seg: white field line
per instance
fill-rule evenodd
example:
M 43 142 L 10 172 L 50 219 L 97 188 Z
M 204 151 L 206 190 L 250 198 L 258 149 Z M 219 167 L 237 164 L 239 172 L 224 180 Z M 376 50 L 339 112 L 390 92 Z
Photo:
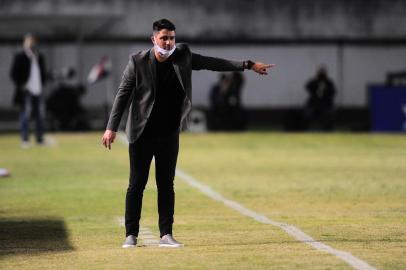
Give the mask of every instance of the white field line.
M 337 250 L 321 242 L 315 240 L 310 236 L 306 234 L 298 228 L 292 225 L 272 220 L 267 217 L 247 208 L 235 201 L 227 199 L 220 194 L 216 192 L 210 187 L 201 183 L 196 179 L 179 169 L 177 169 L 176 174 L 179 178 L 191 186 L 197 189 L 212 199 L 223 203 L 229 207 L 237 211 L 243 215 L 250 217 L 259 222 L 265 224 L 269 224 L 280 228 L 290 235 L 298 240 L 311 246 L 316 249 L 333 255 L 344 261 L 355 269 L 360 270 L 375 270 L 375 268 L 364 261 L 345 251 Z M 120 132 L 119 137 L 124 144 L 129 144 L 124 134 Z
M 138 238 L 141 240 L 144 246 L 151 246 L 149 247 L 158 246 L 159 244 L 159 239 L 155 236 L 153 234 L 148 227 L 140 227 L 139 232 Z M 118 221 L 121 226 L 125 226 L 124 218 L 122 217 L 117 217 Z
M 280 228 L 298 240 L 307 244 L 315 248 L 315 249 L 329 253 L 339 258 L 350 265 L 355 269 L 364 270 L 371 270 L 376 269 L 367 263 L 354 256 L 348 252 L 337 250 L 321 242 L 315 240 L 295 226 L 280 222 L 274 221 L 263 215 L 257 213 L 245 207 L 237 202 L 225 198 L 221 195 L 213 190 L 208 186 L 201 183 L 181 170 L 177 169 L 176 171 L 176 175 L 191 186 L 196 188 L 203 193 L 214 200 L 221 202 L 244 215 L 252 218 L 262 223 L 273 225 Z

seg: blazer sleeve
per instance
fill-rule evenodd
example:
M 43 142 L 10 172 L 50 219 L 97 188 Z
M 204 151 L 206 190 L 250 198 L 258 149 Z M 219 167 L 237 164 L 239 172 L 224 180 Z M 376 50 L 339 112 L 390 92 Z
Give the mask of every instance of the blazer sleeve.
M 120 85 L 119 85 L 117 94 L 114 101 L 106 129 L 117 131 L 123 114 L 126 108 L 131 96 L 132 92 L 136 85 L 136 72 L 135 59 L 131 56 L 129 61 L 123 73 Z
M 243 65 L 243 61 L 235 61 L 218 58 L 205 56 L 199 54 L 193 53 L 192 54 L 192 69 L 195 70 L 203 70 L 201 69 L 216 71 L 242 71 L 244 70 Z

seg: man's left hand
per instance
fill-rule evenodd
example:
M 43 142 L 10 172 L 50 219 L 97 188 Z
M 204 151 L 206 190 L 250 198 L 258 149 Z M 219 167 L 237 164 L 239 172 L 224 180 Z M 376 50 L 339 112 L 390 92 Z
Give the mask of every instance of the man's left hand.
M 274 64 L 266 64 L 259 62 L 255 62 L 251 69 L 255 72 L 261 75 L 265 75 L 269 74 L 267 72 L 268 69 L 273 67 L 276 65 Z

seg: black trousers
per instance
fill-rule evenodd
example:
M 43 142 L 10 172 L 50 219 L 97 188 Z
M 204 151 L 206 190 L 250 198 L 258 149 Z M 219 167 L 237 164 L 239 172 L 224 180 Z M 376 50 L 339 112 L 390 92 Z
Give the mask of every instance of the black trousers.
M 155 157 L 156 179 L 156 183 L 158 191 L 158 201 L 159 223 L 160 235 L 172 234 L 172 230 L 175 200 L 174 185 L 174 181 L 177 159 L 179 148 L 179 134 L 174 134 L 159 138 L 144 138 L 142 137 L 135 142 L 129 145 L 130 173 L 129 184 L 126 196 L 126 209 L 125 216 L 126 236 L 131 235 L 138 236 L 142 205 L 143 193 L 148 180 L 150 165 L 153 157 Z

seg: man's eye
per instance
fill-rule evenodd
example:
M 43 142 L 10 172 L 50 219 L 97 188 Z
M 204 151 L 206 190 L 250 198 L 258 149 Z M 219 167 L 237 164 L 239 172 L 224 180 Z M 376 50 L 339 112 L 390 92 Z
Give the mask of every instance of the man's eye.
M 173 40 L 176 38 L 174 36 L 168 37 L 169 36 L 165 36 L 160 38 L 162 41 Z

